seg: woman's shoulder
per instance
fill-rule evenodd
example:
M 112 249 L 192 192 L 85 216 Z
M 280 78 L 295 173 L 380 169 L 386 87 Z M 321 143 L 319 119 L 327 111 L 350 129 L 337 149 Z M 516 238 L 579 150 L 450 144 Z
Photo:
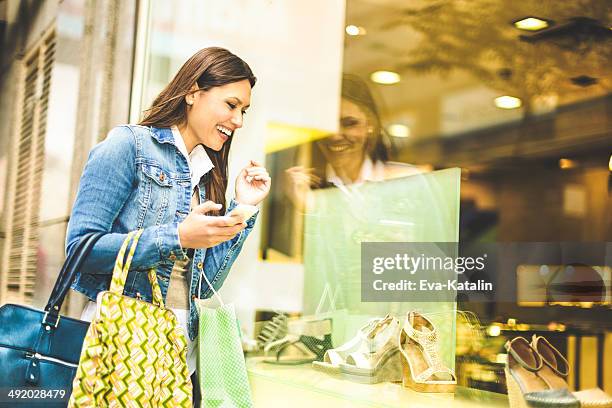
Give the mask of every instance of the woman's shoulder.
M 130 136 L 149 135 L 151 131 L 151 128 L 146 126 L 131 124 L 121 124 L 114 127 L 108 132 L 106 139 L 114 137 L 125 136 Z
M 151 138 L 154 128 L 135 124 L 122 124 L 114 127 L 108 132 L 101 144 L 118 148 L 130 148 L 139 150 L 144 143 Z
M 147 126 L 136 124 L 123 124 L 115 127 L 110 131 L 107 138 L 113 135 L 118 135 L 120 136 L 128 134 L 132 136 L 132 139 L 136 141 L 140 145 L 150 142 L 162 143 L 175 140 L 170 127 L 161 127 Z
M 423 174 L 429 172 L 425 169 L 411 164 L 399 162 L 389 161 L 382 163 L 382 171 L 384 175 L 384 179 L 386 180 L 403 177 L 419 174 Z

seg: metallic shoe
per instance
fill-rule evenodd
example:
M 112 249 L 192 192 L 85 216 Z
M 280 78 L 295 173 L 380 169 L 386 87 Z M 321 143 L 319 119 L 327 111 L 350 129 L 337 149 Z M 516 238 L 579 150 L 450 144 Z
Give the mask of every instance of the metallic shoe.
M 338 347 L 326 351 L 322 361 L 316 361 L 312 362 L 313 368 L 331 374 L 337 374 L 341 372 L 340 365 L 346 362 L 346 359 L 349 355 L 362 349 L 367 341 L 368 334 L 376 327 L 378 323 L 386 318 L 375 318 L 370 320 L 358 330 L 357 334 L 352 339 Z
M 451 393 L 455 390 L 457 381 L 454 372 L 443 364 L 439 354 L 439 343 L 436 328 L 430 320 L 417 312 L 409 312 L 399 336 L 399 348 L 401 357 L 403 386 L 410 388 L 418 392 L 445 393 Z
M 359 351 L 354 352 L 348 355 L 344 363 L 340 363 L 340 370 L 344 378 L 355 382 L 364 383 L 395 382 L 401 380 L 401 370 L 399 358 L 399 353 L 396 341 L 400 325 L 399 320 L 388 315 L 381 320 L 367 333 Z

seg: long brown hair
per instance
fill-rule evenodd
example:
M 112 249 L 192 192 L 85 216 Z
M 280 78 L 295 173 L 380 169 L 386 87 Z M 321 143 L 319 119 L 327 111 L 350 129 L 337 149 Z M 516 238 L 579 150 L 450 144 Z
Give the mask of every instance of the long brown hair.
M 253 88 L 257 80 L 247 63 L 226 49 L 218 47 L 209 47 L 200 50 L 187 60 L 167 86 L 160 93 L 153 102 L 151 107 L 146 111 L 145 116 L 139 124 L 145 126 L 151 126 L 159 128 L 168 128 L 175 125 L 179 126 L 186 123 L 188 107 L 185 100 L 187 94 L 201 90 L 206 91 L 212 88 L 247 79 Z M 204 146 L 207 153 L 215 167 L 211 172 L 206 175 L 206 198 L 222 205 L 221 214 L 225 211 L 226 206 L 225 197 L 228 181 L 228 157 L 232 139 L 230 137 L 219 152 Z M 191 90 L 194 84 L 198 86 L 198 90 Z

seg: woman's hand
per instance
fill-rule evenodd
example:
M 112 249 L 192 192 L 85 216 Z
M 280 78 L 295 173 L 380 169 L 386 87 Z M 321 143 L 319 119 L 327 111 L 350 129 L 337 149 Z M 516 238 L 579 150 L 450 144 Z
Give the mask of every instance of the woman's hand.
M 184 220 L 179 225 L 178 230 L 180 242 L 182 248 L 209 248 L 231 239 L 246 227 L 246 222 L 236 224 L 236 218 L 227 216 L 209 216 L 205 214 L 208 212 L 221 209 L 221 204 L 217 204 L 211 201 L 206 202 L 194 208 Z
M 307 196 L 310 191 L 312 185 L 320 184 L 320 178 L 314 174 L 314 168 L 305 168 L 302 166 L 295 166 L 285 170 L 284 181 L 283 185 L 285 194 L 298 211 L 303 212 L 305 209 Z
M 266 169 L 259 163 L 253 160 L 251 160 L 249 165 L 241 170 L 236 180 L 235 193 L 236 201 L 243 204 L 256 205 L 260 203 L 269 194 L 271 183 L 271 179 Z

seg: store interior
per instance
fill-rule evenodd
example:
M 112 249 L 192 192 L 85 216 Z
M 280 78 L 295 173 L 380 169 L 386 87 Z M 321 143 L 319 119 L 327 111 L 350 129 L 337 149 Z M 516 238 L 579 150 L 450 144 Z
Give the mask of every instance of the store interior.
M 612 390 L 612 351 L 611 316 L 612 293 L 609 243 L 596 249 L 587 243 L 608 242 L 612 236 L 611 206 L 612 136 L 610 132 L 610 53 L 609 6 L 597 1 L 545 2 L 410 2 L 347 0 L 339 131 L 325 135 L 312 133 L 308 141 L 267 153 L 266 161 L 278 181 L 266 207 L 260 251 L 265 263 L 304 263 L 304 307 L 300 310 L 259 311 L 257 327 L 265 350 L 253 353 L 250 370 L 265 378 L 273 378 L 377 406 L 402 406 L 406 401 L 432 407 L 444 393 L 423 392 L 423 402 L 391 379 L 366 391 L 353 374 L 360 361 L 343 361 L 330 378 L 315 372 L 319 363 L 290 366 L 282 361 L 302 358 L 329 361 L 329 357 L 303 352 L 292 328 L 284 340 L 270 348 L 267 335 L 283 326 L 280 322 L 332 320 L 331 339 L 335 348 L 351 342 L 370 318 L 384 318 L 387 313 L 406 325 L 411 312 L 423 313 L 436 328 L 442 365 L 451 369 L 458 385 L 452 400 L 456 406 L 506 405 L 509 386 L 504 369 L 509 355 L 503 344 L 518 337 L 546 339 L 567 361 L 566 386 L 571 390 Z M 407 301 L 371 304 L 350 298 L 359 295 L 360 255 L 354 242 L 444 242 L 458 239 L 463 250 L 471 245 L 521 243 L 537 252 L 537 243 L 548 243 L 550 257 L 511 269 L 491 267 L 500 284 L 510 288 L 511 295 L 497 299 L 467 299 L 459 296 L 456 303 Z M 551 295 L 554 285 L 573 272 L 593 284 L 586 290 L 574 290 L 559 298 Z M 576 265 L 564 243 L 582 243 L 596 254 L 592 263 Z M 530 280 L 548 270 L 552 277 L 540 295 L 528 295 Z M 457 169 L 455 186 L 437 180 L 445 169 Z M 393 224 L 380 225 L 382 217 Z

